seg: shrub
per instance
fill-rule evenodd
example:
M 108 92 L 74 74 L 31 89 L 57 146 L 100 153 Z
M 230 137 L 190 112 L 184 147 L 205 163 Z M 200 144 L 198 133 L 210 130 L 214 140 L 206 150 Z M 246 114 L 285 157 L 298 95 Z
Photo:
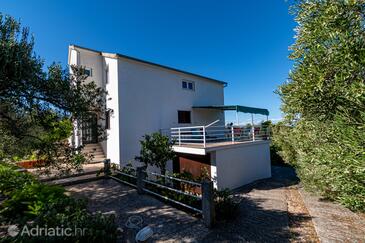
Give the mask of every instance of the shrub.
M 275 134 L 282 150 L 281 154 L 286 161 L 295 165 L 298 174 L 305 187 L 317 192 L 327 198 L 338 201 L 353 210 L 365 211 L 365 104 L 365 84 L 364 80 L 365 66 L 365 34 L 364 19 L 365 6 L 363 1 L 333 1 L 299 0 L 293 8 L 298 24 L 295 44 L 291 48 L 292 52 L 290 57 L 294 62 L 294 67 L 289 76 L 289 80 L 279 87 L 278 91 L 282 100 L 282 110 L 285 114 L 285 122 Z
M 15 167 L 11 165 L 0 164 L 0 193 L 4 195 L 8 195 L 15 190 L 20 189 L 22 189 L 25 185 L 33 183 L 36 180 L 30 174 L 26 173 L 22 173 L 16 172 L 14 171 Z
M 93 215 L 86 210 L 86 201 L 66 196 L 64 188 L 57 186 L 53 186 L 40 183 L 29 174 L 17 172 L 5 165 L 0 165 L 0 185 L 1 193 L 7 196 L 0 206 L 0 215 L 1 221 L 10 224 L 17 224 L 21 230 L 26 225 L 29 229 L 37 226 L 44 228 L 54 228 L 58 227 L 75 229 L 76 228 L 86 229 L 85 235 L 80 235 L 66 236 L 62 237 L 58 236 L 53 237 L 49 236 L 29 237 L 26 235 L 19 235 L 15 238 L 11 238 L 5 239 L 11 242 L 63 242 L 67 241 L 74 242 L 112 242 L 116 240 L 116 227 L 113 217 L 99 214 Z
M 167 161 L 175 159 L 175 153 L 172 148 L 173 142 L 171 142 L 168 136 L 165 136 L 157 132 L 150 135 L 146 134 L 140 142 L 141 146 L 140 155 L 135 157 L 136 160 L 145 163 L 146 168 L 148 165 L 153 166 L 157 166 L 161 170 L 161 174 L 166 175 L 166 165 Z
M 239 203 L 238 203 L 234 201 L 232 195 L 231 197 L 231 192 L 228 188 L 220 191 L 214 189 L 214 196 L 215 208 L 216 216 L 217 220 L 231 220 L 235 218 L 238 214 L 239 207 Z

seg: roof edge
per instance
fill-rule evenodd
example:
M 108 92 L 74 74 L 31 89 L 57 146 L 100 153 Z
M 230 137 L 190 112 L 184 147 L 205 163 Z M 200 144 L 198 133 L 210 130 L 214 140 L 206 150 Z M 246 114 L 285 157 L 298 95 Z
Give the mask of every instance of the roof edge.
M 198 74 L 193 73 L 175 68 L 163 65 L 148 61 L 129 56 L 117 53 L 111 53 L 103 52 L 96 50 L 76 45 L 72 44 L 68 46 L 70 47 L 68 48 L 76 48 L 85 50 L 93 52 L 103 56 L 115 58 L 123 58 L 134 61 L 139 62 L 150 65 L 155 66 L 177 72 L 182 73 L 193 76 L 205 79 L 223 84 L 225 86 L 227 86 L 227 82 L 208 77 Z

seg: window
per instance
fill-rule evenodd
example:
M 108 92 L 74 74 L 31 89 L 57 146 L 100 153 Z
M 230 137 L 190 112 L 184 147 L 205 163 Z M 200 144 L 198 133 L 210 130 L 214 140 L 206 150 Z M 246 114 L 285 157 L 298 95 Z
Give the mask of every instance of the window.
M 92 69 L 90 68 L 85 68 L 84 70 L 84 74 L 89 77 L 92 77 Z
M 191 123 L 191 112 L 189 111 L 178 111 L 178 123 Z
M 106 113 L 105 128 L 106 129 L 110 129 L 110 116 L 111 110 L 107 110 Z
M 107 64 L 105 71 L 105 81 L 107 85 L 109 82 L 109 68 Z
M 189 90 L 194 91 L 195 89 L 195 83 L 192 81 L 183 80 L 182 83 L 182 88 L 186 90 Z

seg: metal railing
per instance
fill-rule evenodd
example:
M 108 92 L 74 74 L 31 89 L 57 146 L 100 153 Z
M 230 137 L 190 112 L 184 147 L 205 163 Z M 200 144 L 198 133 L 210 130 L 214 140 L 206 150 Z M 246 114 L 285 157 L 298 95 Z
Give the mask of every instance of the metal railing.
M 139 174 L 135 171 L 131 172 L 131 171 L 126 172 L 121 169 L 114 170 L 115 175 L 110 175 L 111 178 L 119 182 L 121 182 L 138 189 L 138 180 L 142 181 L 143 188 L 139 188 L 143 191 L 158 197 L 189 209 L 202 214 L 202 210 L 187 204 L 173 199 L 167 196 L 163 195 L 157 191 L 145 185 L 151 185 L 155 188 L 159 188 L 163 189 L 179 194 L 186 196 L 191 197 L 200 201 L 202 200 L 202 195 L 197 193 L 193 193 L 188 190 L 184 191 L 173 187 L 173 182 L 177 182 L 181 183 L 185 185 L 190 185 L 195 188 L 200 188 L 201 193 L 201 183 L 196 182 L 182 179 L 166 175 L 159 174 L 154 172 L 142 171 L 143 175 Z M 165 178 L 165 183 L 163 184 L 159 183 L 157 178 Z M 125 178 L 131 178 L 135 183 L 130 182 Z
M 135 169 L 129 166 L 122 168 L 113 168 L 114 173 L 112 173 L 110 159 L 104 159 L 104 172 L 105 176 L 113 179 L 119 182 L 127 184 L 137 189 L 138 194 L 148 193 L 155 196 L 201 214 L 204 222 L 207 227 L 212 227 L 215 222 L 213 181 L 204 180 L 201 183 L 166 175 L 145 171 L 145 167 L 138 167 Z M 163 178 L 162 183 L 159 179 Z M 197 188 L 199 189 L 197 193 Z
M 270 135 L 268 127 L 262 126 L 234 126 L 236 125 L 228 126 L 213 126 L 217 121 L 206 126 L 202 126 L 182 127 L 171 128 L 171 139 L 174 140 L 176 145 L 196 145 L 206 147 L 207 144 L 223 142 L 240 142 L 249 141 L 268 140 L 270 139 Z
M 189 191 L 184 191 L 173 187 L 173 182 L 177 182 L 190 185 L 195 188 L 199 187 L 201 192 L 201 183 L 199 183 L 178 178 L 147 171 L 143 171 L 147 176 L 143 181 L 143 182 L 153 186 L 156 187 L 164 189 L 172 192 L 186 196 L 191 197 L 201 202 L 202 198 L 201 194 L 194 194 L 188 190 Z M 146 188 L 146 185 L 142 190 L 146 192 L 156 196 L 184 207 L 199 213 L 202 213 L 202 210 L 200 209 L 179 201 L 173 199 L 163 195 L 162 194 L 152 190 Z M 159 178 L 163 178 L 169 180 L 162 184 L 157 181 L 158 177 Z M 149 179 L 149 175 L 156 177 L 154 179 L 150 178 Z

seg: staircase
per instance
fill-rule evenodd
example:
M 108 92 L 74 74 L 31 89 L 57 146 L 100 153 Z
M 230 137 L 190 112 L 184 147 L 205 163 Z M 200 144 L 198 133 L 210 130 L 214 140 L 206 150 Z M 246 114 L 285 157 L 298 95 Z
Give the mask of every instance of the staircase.
M 93 155 L 93 158 L 90 163 L 98 163 L 103 162 L 106 158 L 104 154 L 103 150 L 99 143 L 95 143 L 91 144 L 86 144 L 83 149 L 82 152 L 84 153 Z

